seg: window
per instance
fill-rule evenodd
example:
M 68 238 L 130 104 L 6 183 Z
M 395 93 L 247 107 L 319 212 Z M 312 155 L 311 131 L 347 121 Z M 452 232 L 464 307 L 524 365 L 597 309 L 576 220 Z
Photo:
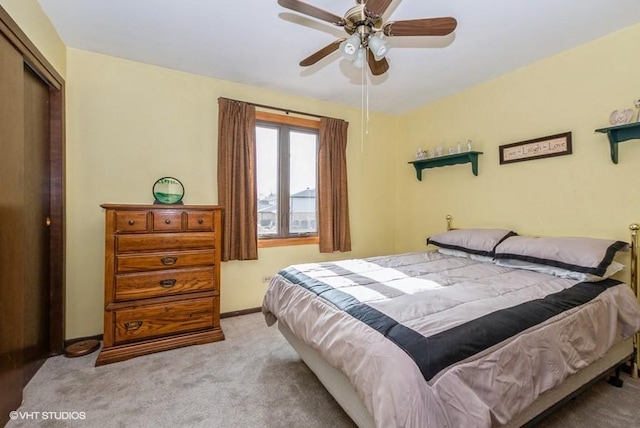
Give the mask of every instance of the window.
M 258 217 L 258 235 L 260 246 L 281 245 L 317 242 L 317 163 L 319 122 L 311 120 L 260 112 L 256 112 L 256 174 L 258 201 L 257 205 Z

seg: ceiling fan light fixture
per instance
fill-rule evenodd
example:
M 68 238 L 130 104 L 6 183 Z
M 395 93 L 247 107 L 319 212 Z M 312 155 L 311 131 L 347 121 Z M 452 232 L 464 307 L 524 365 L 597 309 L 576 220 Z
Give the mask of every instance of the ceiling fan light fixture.
M 361 39 L 359 35 L 354 33 L 344 41 L 340 45 L 340 50 L 344 57 L 351 60 L 355 60 L 358 54 L 361 44 Z
M 354 0 L 358 4 L 350 8 L 342 18 L 332 13 L 308 3 L 307 0 L 277 0 L 278 4 L 285 8 L 329 23 L 342 28 L 349 35 L 338 39 L 301 61 L 300 66 L 306 67 L 316 63 L 332 53 L 339 50 L 342 56 L 351 61 L 357 66 L 365 68 L 365 63 L 374 75 L 380 75 L 388 71 L 389 65 L 385 57 L 390 48 L 387 44 L 387 37 L 442 36 L 450 34 L 457 28 L 457 20 L 452 17 L 444 17 L 413 19 L 394 21 L 385 21 L 382 16 L 386 13 L 393 0 Z
M 387 40 L 382 39 L 382 37 L 376 35 L 370 38 L 368 42 L 368 46 L 373 54 L 376 61 L 378 61 L 385 57 L 389 49 L 388 50 L 387 44 Z

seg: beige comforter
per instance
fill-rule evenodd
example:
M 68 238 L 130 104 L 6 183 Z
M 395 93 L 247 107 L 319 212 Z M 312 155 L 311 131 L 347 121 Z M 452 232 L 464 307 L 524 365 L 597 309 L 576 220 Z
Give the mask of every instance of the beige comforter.
M 472 320 L 491 316 L 572 288 L 577 282 L 531 271 L 506 268 L 461 257 L 450 257 L 434 251 L 331 263 L 295 265 L 273 278 L 264 297 L 263 312 L 269 325 L 282 321 L 298 337 L 318 352 L 330 364 L 347 375 L 379 428 L 402 427 L 484 427 L 506 423 L 528 406 L 542 393 L 605 354 L 614 344 L 640 330 L 640 307 L 629 287 L 623 283 L 604 289 L 593 299 L 549 318 L 493 345 L 440 368 L 437 364 L 419 367 L 415 358 L 381 332 L 356 317 L 323 292 L 334 289 L 348 300 L 366 303 L 364 307 L 429 340 L 443 335 L 448 330 L 461 332 Z M 309 288 L 295 283 L 290 273 L 309 279 L 315 285 Z M 475 333 L 468 333 L 473 342 L 479 336 Z

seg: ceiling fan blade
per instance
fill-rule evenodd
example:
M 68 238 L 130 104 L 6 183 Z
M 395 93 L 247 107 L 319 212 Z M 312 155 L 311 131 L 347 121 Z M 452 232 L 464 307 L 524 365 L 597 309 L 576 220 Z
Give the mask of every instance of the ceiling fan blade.
M 343 26 L 344 22 L 343 18 L 330 12 L 324 10 L 312 5 L 303 2 L 299 0 L 278 0 L 278 4 L 283 7 L 303 14 L 311 16 L 316 18 L 339 26 Z
M 450 17 L 444 18 L 430 18 L 389 22 L 384 25 L 383 30 L 385 35 L 390 36 L 441 36 L 448 35 L 456 29 L 457 25 L 457 19 Z
M 376 17 L 381 17 L 391 4 L 393 0 L 367 0 L 365 3 L 365 9 L 368 15 Z
M 378 61 L 376 61 L 374 56 L 370 49 L 367 49 L 368 55 L 368 61 L 369 67 L 373 75 L 380 75 L 385 73 L 389 68 L 388 62 L 385 57 Z
M 340 43 L 346 39 L 342 38 L 335 41 L 316 52 L 301 61 L 299 65 L 304 67 L 309 66 L 314 64 L 335 51 L 338 50 Z

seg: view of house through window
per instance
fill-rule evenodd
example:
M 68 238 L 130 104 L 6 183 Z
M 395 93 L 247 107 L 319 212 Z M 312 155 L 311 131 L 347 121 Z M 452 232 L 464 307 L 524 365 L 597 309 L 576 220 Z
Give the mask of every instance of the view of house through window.
M 316 198 L 318 129 L 307 128 L 284 123 L 257 121 L 256 126 L 257 189 L 258 197 L 258 238 L 285 238 L 317 234 L 317 202 Z

